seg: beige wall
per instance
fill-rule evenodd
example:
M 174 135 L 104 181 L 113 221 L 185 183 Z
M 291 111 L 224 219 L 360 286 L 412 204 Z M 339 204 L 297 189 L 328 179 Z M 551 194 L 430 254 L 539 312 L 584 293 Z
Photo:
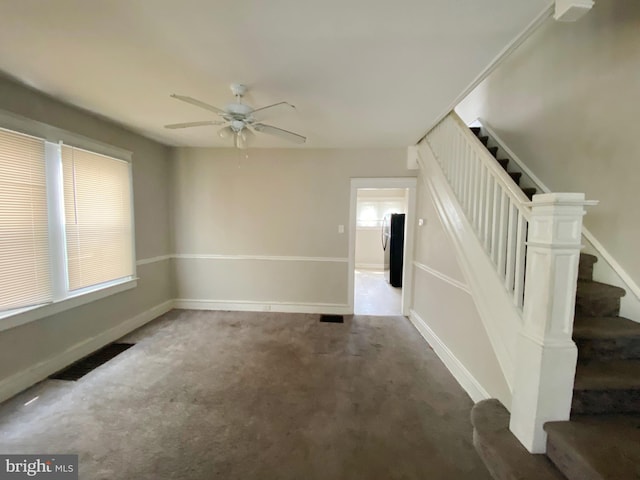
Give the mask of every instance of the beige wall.
M 174 262 L 178 298 L 222 302 L 277 302 L 295 304 L 347 304 L 349 203 L 350 199 L 350 178 L 355 177 L 380 177 L 413 176 L 414 172 L 406 170 L 406 152 L 402 149 L 353 150 L 315 149 L 250 149 L 247 158 L 236 149 L 177 148 L 175 152 L 173 168 L 174 238 L 176 254 L 192 258 L 177 258 Z M 267 258 L 227 258 L 230 256 L 258 256 Z M 338 225 L 344 225 L 345 233 L 338 233 Z
M 597 0 L 592 10 L 577 23 L 558 23 L 550 20 L 513 54 L 458 107 L 458 112 L 467 122 L 479 117 L 487 120 L 505 142 L 552 191 L 586 192 L 587 198 L 600 200 L 600 205 L 589 209 L 584 224 L 635 281 L 640 284 L 640 256 L 636 252 L 640 239 L 640 223 L 636 219 L 639 202 L 637 193 L 640 174 L 640 117 L 637 110 L 640 99 L 640 3 L 636 0 Z
M 134 186 L 136 251 L 137 258 L 141 259 L 171 254 L 169 239 L 169 152 L 166 147 L 130 132 L 116 125 L 59 102 L 4 78 L 0 78 L 0 109 L 8 111 L 113 145 L 133 152 L 133 182 Z M 165 260 L 136 267 L 139 279 L 137 288 L 18 327 L 0 332 L 0 384 L 13 374 L 25 371 L 36 364 L 52 358 L 72 347 L 88 340 L 171 298 L 169 261 Z
M 356 268 L 381 269 L 384 267 L 384 253 L 382 248 L 381 233 L 381 228 L 375 227 L 360 227 L 356 229 L 355 258 Z
M 418 182 L 417 218 L 424 219 L 424 225 L 416 227 L 415 261 L 426 268 L 414 267 L 414 287 L 412 308 L 468 371 L 491 396 L 500 399 L 503 404 L 508 406 L 511 402 L 511 396 L 507 382 L 504 376 L 457 260 L 455 250 L 440 219 L 427 186 L 421 177 Z

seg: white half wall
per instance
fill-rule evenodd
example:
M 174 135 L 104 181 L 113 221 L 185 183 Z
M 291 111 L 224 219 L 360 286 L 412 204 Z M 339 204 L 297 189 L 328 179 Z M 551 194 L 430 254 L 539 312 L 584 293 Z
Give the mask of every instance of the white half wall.
M 416 326 L 474 401 L 490 397 L 497 398 L 506 406 L 511 405 L 511 393 L 508 384 L 477 309 L 469 287 L 457 259 L 456 251 L 439 215 L 428 186 L 421 176 L 425 174 L 421 169 L 418 185 L 417 218 L 424 218 L 424 225 L 416 227 L 413 298 L 411 319 Z

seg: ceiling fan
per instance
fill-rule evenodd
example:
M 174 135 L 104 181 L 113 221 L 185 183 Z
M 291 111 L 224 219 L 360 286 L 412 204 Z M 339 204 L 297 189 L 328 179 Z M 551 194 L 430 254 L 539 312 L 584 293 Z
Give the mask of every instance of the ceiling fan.
M 244 84 L 233 83 L 230 87 L 236 101 L 229 104 L 222 109 L 188 96 L 172 94 L 171 97 L 215 113 L 222 119 L 218 120 L 201 121 L 181 123 L 166 125 L 166 129 L 178 129 L 202 126 L 225 125 L 217 133 L 222 138 L 233 138 L 235 146 L 240 149 L 245 149 L 254 135 L 254 131 L 271 135 L 299 144 L 306 143 L 306 137 L 277 127 L 261 123 L 261 119 L 279 109 L 295 109 L 295 106 L 287 102 L 281 102 L 255 109 L 242 102 L 242 98 L 246 93 L 248 89 Z

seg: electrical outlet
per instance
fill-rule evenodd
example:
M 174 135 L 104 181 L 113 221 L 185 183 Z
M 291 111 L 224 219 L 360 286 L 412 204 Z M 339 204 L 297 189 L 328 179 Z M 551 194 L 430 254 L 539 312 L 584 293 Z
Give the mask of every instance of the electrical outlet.
M 339 234 L 343 234 L 345 231 L 344 225 L 338 225 L 338 232 Z

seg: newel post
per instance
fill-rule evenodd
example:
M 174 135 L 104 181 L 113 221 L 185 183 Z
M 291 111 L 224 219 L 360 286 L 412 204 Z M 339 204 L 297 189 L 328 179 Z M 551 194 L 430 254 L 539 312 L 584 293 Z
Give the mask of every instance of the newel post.
M 523 323 L 518 340 L 511 410 L 510 430 L 531 453 L 544 453 L 546 449 L 546 434 L 542 428 L 547 421 L 569 420 L 577 356 L 577 348 L 572 339 L 572 333 L 579 258 L 581 246 L 582 219 L 586 202 L 583 194 L 569 193 L 552 193 L 534 195 L 528 233 Z

